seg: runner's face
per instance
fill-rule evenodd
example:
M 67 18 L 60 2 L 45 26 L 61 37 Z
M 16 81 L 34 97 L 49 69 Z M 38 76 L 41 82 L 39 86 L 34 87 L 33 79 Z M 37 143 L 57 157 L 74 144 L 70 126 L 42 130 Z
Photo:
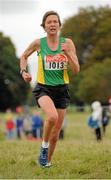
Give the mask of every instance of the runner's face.
M 57 34 L 57 33 L 60 29 L 59 21 L 57 16 L 55 15 L 50 15 L 46 18 L 45 25 L 45 30 L 48 34 L 53 35 Z

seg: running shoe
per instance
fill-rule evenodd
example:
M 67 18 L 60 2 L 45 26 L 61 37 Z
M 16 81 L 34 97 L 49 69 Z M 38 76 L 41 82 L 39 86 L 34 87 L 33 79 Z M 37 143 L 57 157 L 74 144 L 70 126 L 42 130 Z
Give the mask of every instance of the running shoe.
M 44 167 L 48 168 L 52 166 L 51 162 L 47 162 L 47 163 Z
M 39 159 L 39 163 L 41 166 L 45 166 L 48 162 L 48 148 L 45 148 L 41 147 Z

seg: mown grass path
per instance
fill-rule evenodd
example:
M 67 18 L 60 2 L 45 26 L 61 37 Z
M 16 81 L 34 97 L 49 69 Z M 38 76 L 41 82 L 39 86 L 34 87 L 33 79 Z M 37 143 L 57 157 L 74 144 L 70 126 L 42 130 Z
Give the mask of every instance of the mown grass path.
M 93 130 L 88 128 L 86 120 L 89 114 L 80 112 L 76 113 L 69 112 L 67 117 L 68 121 L 68 125 L 65 134 L 65 140 L 59 140 L 56 150 L 53 157 L 53 166 L 49 169 L 39 167 L 36 162 L 37 156 L 39 152 L 40 142 L 35 141 L 21 140 L 11 140 L 13 141 L 4 140 L 0 141 L 0 178 L 3 179 L 61 179 L 111 179 L 111 125 L 108 126 L 106 134 L 101 143 L 96 142 Z

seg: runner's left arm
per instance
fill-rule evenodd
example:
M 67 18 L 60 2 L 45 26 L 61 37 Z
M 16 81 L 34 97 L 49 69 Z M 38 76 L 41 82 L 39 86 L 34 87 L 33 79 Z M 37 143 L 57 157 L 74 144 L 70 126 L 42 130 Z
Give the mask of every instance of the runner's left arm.
M 63 50 L 66 55 L 68 59 L 69 64 L 71 68 L 74 73 L 75 74 L 76 74 L 80 71 L 80 67 L 78 59 L 76 54 L 76 50 L 74 44 L 71 39 L 66 39 L 66 41 L 64 44 L 63 42 L 61 46 L 62 52 Z

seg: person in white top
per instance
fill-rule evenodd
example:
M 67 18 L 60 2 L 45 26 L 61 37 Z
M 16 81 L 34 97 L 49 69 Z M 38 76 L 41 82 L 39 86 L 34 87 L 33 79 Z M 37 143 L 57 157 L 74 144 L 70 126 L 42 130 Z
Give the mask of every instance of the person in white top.
M 95 131 L 96 139 L 98 140 L 102 140 L 101 126 L 102 124 L 101 125 L 102 119 L 102 110 L 103 112 L 101 104 L 99 101 L 95 101 L 91 104 L 92 110 L 92 117 L 93 121 L 96 121 L 97 123 L 96 128 L 95 126 Z

